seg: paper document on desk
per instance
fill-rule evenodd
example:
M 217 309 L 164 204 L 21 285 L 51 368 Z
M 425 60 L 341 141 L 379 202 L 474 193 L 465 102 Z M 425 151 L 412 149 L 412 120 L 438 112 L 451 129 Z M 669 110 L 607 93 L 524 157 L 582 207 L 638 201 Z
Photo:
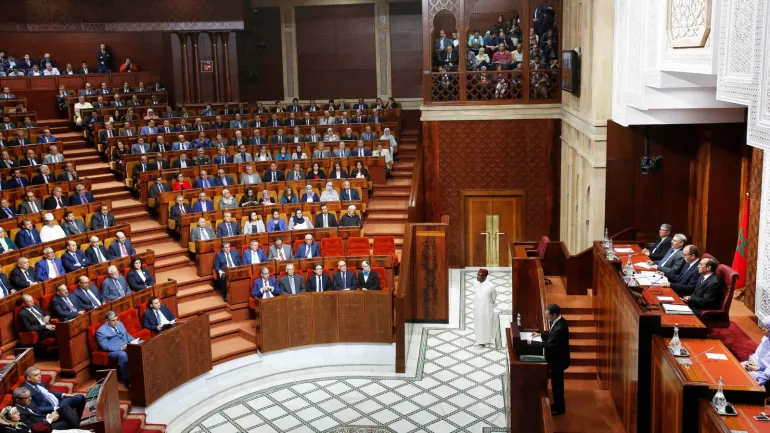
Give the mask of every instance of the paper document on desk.
M 533 333 L 534 332 L 520 332 L 520 337 L 522 341 L 529 341 L 529 339 Z M 535 342 L 542 343 L 542 339 L 540 335 L 536 337 L 532 338 L 532 342 Z
M 663 302 L 673 302 L 674 300 L 674 298 L 669 296 L 657 296 L 658 301 Z
M 617 253 L 625 253 L 623 254 L 633 253 L 634 250 L 632 248 L 622 247 L 620 248 L 614 248 L 614 251 Z
M 646 262 L 637 262 L 639 263 L 634 263 L 634 266 L 644 269 L 652 269 L 651 265 L 650 265 Z
M 641 275 L 636 275 L 635 278 L 640 286 L 644 286 L 659 285 L 663 283 L 668 281 L 664 276 L 660 275 L 647 275 L 649 276 Z
M 717 360 L 728 360 L 728 358 L 725 354 L 719 353 L 706 353 L 706 355 L 708 359 Z
M 694 314 L 689 307 L 685 305 L 663 304 L 663 308 L 666 313 L 670 314 L 691 315 Z

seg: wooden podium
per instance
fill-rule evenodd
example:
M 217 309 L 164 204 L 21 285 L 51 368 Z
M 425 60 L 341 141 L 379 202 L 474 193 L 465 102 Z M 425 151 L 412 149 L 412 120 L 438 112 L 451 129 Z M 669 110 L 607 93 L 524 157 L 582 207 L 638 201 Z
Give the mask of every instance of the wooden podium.
M 176 326 L 160 333 L 141 344 L 129 344 L 127 349 L 131 379 L 131 402 L 138 406 L 146 407 L 170 391 L 188 381 L 210 370 L 212 366 L 209 319 L 207 314 L 202 314 L 192 319 L 181 322 Z
M 92 389 L 97 394 L 91 398 L 86 394 L 86 404 L 81 425 L 81 429 L 92 430 L 96 433 L 121 433 L 121 425 L 120 404 L 117 377 L 117 372 L 114 370 L 101 370 L 97 372 L 97 384 L 101 383 L 98 389 Z

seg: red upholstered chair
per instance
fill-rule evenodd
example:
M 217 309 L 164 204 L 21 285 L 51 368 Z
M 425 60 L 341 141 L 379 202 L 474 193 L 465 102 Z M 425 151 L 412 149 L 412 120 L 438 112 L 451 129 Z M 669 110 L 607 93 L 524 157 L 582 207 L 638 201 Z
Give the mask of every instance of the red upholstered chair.
M 4 409 L 4 408 L 13 404 L 12 394 L 5 394 L 0 402 L 0 410 Z
M 19 314 L 24 305 L 19 305 L 14 308 L 14 319 L 18 333 L 19 341 L 22 346 L 36 346 L 40 348 L 48 350 L 56 346 L 56 338 L 50 338 L 39 341 L 39 334 L 33 331 L 29 332 L 22 332 L 20 327 L 19 318 Z M 37 299 L 34 304 L 39 305 Z
M 730 324 L 730 320 L 729 313 L 732 300 L 739 275 L 734 269 L 726 265 L 721 264 L 717 266 L 716 275 L 726 284 L 726 290 L 721 304 L 721 308 L 717 310 L 701 310 L 700 320 L 709 328 L 728 328 Z
M 101 276 L 97 276 L 96 283 L 97 288 L 100 290 L 101 290 L 103 282 L 109 275 L 99 275 Z
M 118 319 L 125 327 L 129 334 L 135 338 L 139 338 L 145 340 L 149 339 L 152 335 L 150 331 L 142 328 L 141 323 L 139 320 L 138 314 L 135 308 L 130 308 L 118 314 Z
M 388 291 L 390 289 L 387 287 L 388 281 L 387 283 L 387 278 L 386 271 L 384 267 L 371 267 L 371 270 L 375 272 L 378 276 L 380 280 L 380 285 L 382 290 L 384 291 Z
M 391 236 L 375 236 L 373 239 L 373 255 L 393 255 L 393 260 L 394 266 L 398 266 L 398 258 L 396 254 L 395 239 Z
M 299 246 L 303 244 L 305 242 L 304 239 L 300 238 L 302 239 L 296 239 L 294 242 L 293 247 L 293 251 L 296 253 L 298 250 Z
M 321 244 L 321 250 L 324 257 L 341 256 L 345 256 L 344 248 L 344 244 L 342 238 L 336 237 L 331 237 L 322 239 Z
M 44 295 L 42 299 L 42 302 L 41 307 L 46 314 L 50 315 L 51 304 L 52 300 L 56 294 L 57 293 L 49 293 L 51 294 Z
M 358 256 L 365 255 L 367 256 L 371 254 L 369 246 L 369 239 L 365 237 L 349 237 L 347 243 L 347 256 Z
M 87 337 L 88 343 L 91 353 L 92 363 L 97 366 L 109 366 L 109 356 L 107 352 L 100 349 L 96 341 L 95 335 L 98 329 L 102 326 L 104 322 L 95 324 L 89 327 L 87 331 Z

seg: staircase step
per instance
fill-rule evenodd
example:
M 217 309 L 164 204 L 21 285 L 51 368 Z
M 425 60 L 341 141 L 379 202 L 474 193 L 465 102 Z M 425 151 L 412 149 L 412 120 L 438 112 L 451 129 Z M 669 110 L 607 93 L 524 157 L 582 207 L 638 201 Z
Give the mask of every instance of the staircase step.
M 390 223 L 379 223 L 375 225 L 369 224 L 366 222 L 364 222 L 364 231 L 367 236 L 394 236 L 403 237 L 404 231 L 404 224 Z
M 215 365 L 249 354 L 256 353 L 256 341 L 251 341 L 239 335 L 233 335 L 220 340 L 212 342 L 212 354 L 213 362 Z
M 597 353 L 593 352 L 575 352 L 570 354 L 571 360 L 571 366 L 595 366 L 597 363 Z
M 94 155 L 99 156 L 98 152 L 94 148 L 84 147 L 82 148 L 65 148 L 64 155 L 68 158 L 73 157 L 90 156 Z
M 101 162 L 101 157 L 98 155 L 90 155 L 86 156 L 80 156 L 69 158 L 67 158 L 68 161 L 73 162 L 77 165 L 85 164 L 89 164 Z
M 136 234 L 132 228 L 132 234 L 131 239 L 132 245 L 136 246 L 140 246 L 146 244 L 151 244 L 168 238 L 168 233 L 158 231 L 154 232 L 140 234 Z
M 589 339 L 596 338 L 597 334 L 596 326 L 570 326 L 569 330 L 570 338 L 581 339 Z
M 571 314 L 565 313 L 561 315 L 569 322 L 570 326 L 595 326 L 596 322 L 593 314 Z
M 396 199 L 376 199 L 367 204 L 367 214 L 374 212 L 382 211 L 387 212 L 391 212 L 398 209 L 408 210 L 408 200 Z
M 596 366 L 570 366 L 564 373 L 565 379 L 576 380 L 596 380 L 597 374 Z
M 230 335 L 239 333 L 241 329 L 240 323 L 238 322 L 229 321 L 217 324 L 210 327 L 210 335 L 213 343 L 217 338 L 222 338 Z
M 598 349 L 597 340 L 595 339 L 570 339 L 570 352 L 591 352 L 595 353 Z
M 231 313 L 226 310 L 219 310 L 208 313 L 209 319 L 210 324 L 223 323 L 221 322 L 231 321 L 232 317 Z
M 577 315 L 593 315 L 594 312 L 592 307 L 588 306 L 584 307 L 568 307 L 561 308 L 562 314 Z M 587 300 L 588 304 L 583 305 L 589 305 L 591 300 Z M 589 298 L 591 296 L 586 296 Z
M 396 213 L 398 212 L 383 213 L 385 212 L 369 213 L 367 210 L 366 221 L 372 223 L 376 221 L 378 222 L 382 221 L 389 222 L 408 222 L 408 215 L 406 212 Z
M 179 289 L 177 293 L 177 297 L 178 301 L 191 299 L 197 299 L 208 296 L 213 292 L 213 287 L 210 285 L 203 284 L 196 286 L 188 287 L 183 289 Z
M 226 309 L 227 305 L 218 294 L 211 292 L 209 296 L 197 299 L 178 301 L 178 310 L 179 314 L 182 318 L 194 315 L 200 312 L 216 311 L 222 309 Z
M 384 190 L 380 190 L 380 184 L 375 188 L 374 197 L 379 198 L 381 197 L 386 198 L 408 198 L 410 194 L 409 189 L 401 190 L 403 189 Z

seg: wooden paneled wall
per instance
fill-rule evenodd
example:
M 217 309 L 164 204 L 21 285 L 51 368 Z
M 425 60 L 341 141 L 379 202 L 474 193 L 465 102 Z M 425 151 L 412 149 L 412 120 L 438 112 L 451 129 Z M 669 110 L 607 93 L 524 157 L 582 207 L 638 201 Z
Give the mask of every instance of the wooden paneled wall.
M 711 253 L 721 262 L 731 263 L 736 243 L 741 202 L 743 159 L 750 157 L 745 144 L 745 126 L 741 124 L 675 125 L 636 127 L 627 128 L 612 122 L 608 123 L 606 202 L 606 225 L 611 233 L 633 226 L 638 228 L 638 239 L 652 239 L 657 236 L 657 229 L 661 223 L 671 223 L 675 232 L 682 232 L 703 251 Z M 640 174 L 640 158 L 643 154 L 645 134 L 649 140 L 649 154 L 664 156 L 663 170 L 645 175 Z
M 391 80 L 392 96 L 396 98 L 409 97 L 419 97 L 423 94 L 422 81 L 422 68 L 420 63 L 423 46 L 421 34 L 422 20 L 421 7 L 420 3 L 391 3 L 389 6 L 391 41 Z
M 319 6 L 295 8 L 297 43 L 298 77 L 301 99 L 356 98 L 375 98 L 377 93 L 376 80 L 375 37 L 374 33 L 375 23 L 373 3 L 359 5 L 342 5 L 331 7 Z
M 261 8 L 255 12 L 249 8 L 244 14 L 244 31 L 237 33 L 238 59 L 239 63 L 238 80 L 240 87 L 240 94 L 243 99 L 251 101 L 260 100 L 266 100 L 271 101 L 283 99 L 284 94 L 283 79 L 280 12 L 279 8 Z M 268 50 L 255 50 L 256 45 L 261 43 L 268 44 Z
M 474 189 L 521 189 L 525 191 L 525 200 L 523 230 L 523 240 L 535 240 L 546 234 L 556 241 L 559 236 L 559 206 L 560 146 L 558 142 L 560 134 L 560 122 L 548 119 L 536 120 L 503 120 L 483 121 L 423 122 L 423 142 L 425 157 L 425 196 L 426 218 L 430 221 L 438 221 L 441 215 L 450 215 L 450 226 L 447 234 L 448 258 L 450 267 L 465 266 L 461 242 L 462 226 L 464 222 L 460 220 L 461 199 L 460 191 Z

